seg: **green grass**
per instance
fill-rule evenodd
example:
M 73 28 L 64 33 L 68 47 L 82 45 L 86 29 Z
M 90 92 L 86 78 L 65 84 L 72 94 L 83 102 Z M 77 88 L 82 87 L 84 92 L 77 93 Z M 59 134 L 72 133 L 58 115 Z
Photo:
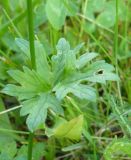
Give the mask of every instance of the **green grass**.
M 0 159 L 13 160 L 11 159 L 20 160 L 40 160 L 44 159 L 49 160 L 81 160 L 97 160 L 101 159 L 108 160 L 125 160 L 131 158 L 130 152 L 131 124 L 131 49 L 131 35 L 130 31 L 131 15 L 130 11 L 131 7 L 131 0 L 100 0 L 85 0 L 80 1 L 72 0 L 68 1 L 50 0 L 34 0 L 33 5 L 31 0 L 18 0 L 10 1 L 6 0 L 0 2 L 0 91 Z M 87 81 L 82 82 L 83 85 L 89 85 L 96 89 L 97 99 L 95 102 L 85 99 L 78 98 L 74 95 L 69 93 L 61 102 L 61 106 L 64 111 L 64 115 L 58 116 L 57 113 L 49 109 L 45 123 L 44 122 L 35 130 L 33 134 L 28 130 L 29 124 L 26 122 L 29 116 L 20 116 L 21 104 L 24 104 L 24 99 L 20 101 L 17 94 L 16 97 L 8 96 L 2 92 L 3 88 L 8 84 L 20 85 L 22 82 L 17 82 L 10 77 L 7 71 L 12 70 L 19 70 L 23 71 L 23 66 L 30 68 L 31 72 L 23 75 L 28 76 L 32 73 L 32 79 L 29 79 L 30 84 L 35 81 L 35 86 L 41 86 L 41 91 L 44 87 L 49 91 L 50 97 L 55 94 L 56 90 L 51 91 L 47 88 L 53 88 L 55 84 L 51 83 L 52 79 L 57 77 L 49 79 L 50 73 L 44 75 L 41 77 L 47 79 L 46 85 L 39 78 L 39 85 L 37 83 L 36 76 L 31 70 L 37 71 L 37 67 L 41 67 L 41 63 L 38 63 L 38 54 L 45 53 L 48 63 L 50 72 L 54 70 L 51 57 L 57 55 L 56 46 L 58 41 L 62 36 L 70 43 L 71 49 L 75 48 L 78 44 L 84 42 L 85 44 L 77 55 L 77 59 L 86 52 L 94 52 L 100 55 L 86 65 L 81 70 L 77 69 L 77 73 L 81 72 L 85 73 L 93 62 L 100 60 L 104 60 L 115 67 L 115 73 L 119 75 L 120 81 L 109 81 L 105 84 L 95 83 L 91 83 Z M 80 134 L 80 139 L 76 140 L 68 130 L 65 135 L 64 129 L 73 127 L 71 123 L 75 118 L 79 121 L 74 126 L 75 135 Z M 34 45 L 34 40 L 42 43 L 44 50 Z M 83 128 L 81 131 L 81 126 L 82 120 L 79 120 L 79 115 L 84 115 Z M 29 49 L 26 42 L 16 40 L 16 38 L 22 38 L 29 41 Z M 70 70 L 70 68 L 62 77 L 64 80 Z M 43 67 L 46 73 L 47 65 L 45 61 Z M 64 138 L 60 138 L 57 133 L 64 134 Z M 61 65 L 55 75 L 62 69 Z M 60 123 L 63 127 L 63 129 L 59 129 Z M 73 77 L 74 73 L 72 71 L 70 77 Z M 19 42 L 22 47 L 17 47 Z M 60 78 L 58 83 L 63 83 Z M 19 72 L 19 78 L 23 74 Z M 58 66 L 62 63 L 59 60 Z M 51 133 L 55 135 L 50 137 Z M 43 58 L 42 56 L 39 60 Z
M 34 37 L 34 28 L 33 13 L 33 7 L 32 0 L 27 0 L 27 7 L 28 19 L 28 23 L 29 39 L 30 49 L 30 53 L 32 68 L 35 69 L 36 69 L 36 63 L 35 52 Z M 28 143 L 29 141 L 28 148 L 28 160 L 32 160 L 32 156 L 33 144 L 34 133 L 30 132 L 29 137 Z

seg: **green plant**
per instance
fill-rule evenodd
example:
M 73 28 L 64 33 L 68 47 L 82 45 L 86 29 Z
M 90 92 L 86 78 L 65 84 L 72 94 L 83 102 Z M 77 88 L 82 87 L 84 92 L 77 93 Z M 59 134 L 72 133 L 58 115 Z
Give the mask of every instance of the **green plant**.
M 113 73 L 114 67 L 102 60 L 100 60 L 90 64 L 89 61 L 96 57 L 99 54 L 93 53 L 86 53 L 76 59 L 79 50 L 84 45 L 82 44 L 71 50 L 69 43 L 63 38 L 59 40 L 59 41 L 56 47 L 57 49 L 57 54 L 52 56 L 50 63 L 47 60 L 47 55 L 44 50 L 43 46 L 37 41 L 35 42 L 36 54 L 36 71 L 32 69 L 32 70 L 25 66 L 23 67 L 23 71 L 17 70 L 11 70 L 7 73 L 20 85 L 9 84 L 1 91 L 4 93 L 13 96 L 17 97 L 21 103 L 21 116 L 29 115 L 26 122 L 30 131 L 34 131 L 39 128 L 43 127 L 47 114 L 48 109 L 50 109 L 56 113 L 54 114 L 63 115 L 64 113 L 60 103 L 63 98 L 65 98 L 68 93 L 71 93 L 81 99 L 86 99 L 90 101 L 96 101 L 96 92 L 92 85 L 97 82 L 104 83 L 108 80 L 117 80 L 119 79 L 117 75 Z M 27 41 L 22 39 L 16 39 L 16 42 L 28 58 L 29 56 L 29 45 Z M 84 83 L 88 81 L 88 84 Z
M 118 139 L 115 140 L 108 145 L 105 151 L 104 156 L 106 160 L 112 160 L 116 159 L 116 160 L 120 158 L 121 159 L 131 158 L 131 151 L 130 153 L 131 146 L 131 142 L 127 139 L 116 140 Z
M 130 46 L 131 41 L 130 36 L 130 29 L 131 15 L 130 11 L 131 5 L 131 0 L 34 0 L 29 4 L 27 9 L 26 1 L 22 0 L 5 0 L 0 2 L 0 89 L 5 88 L 0 94 L 0 160 L 38 160 L 42 159 L 49 160 L 59 159 L 68 160 L 80 159 L 87 160 L 109 159 L 120 160 L 130 159 L 131 115 L 131 85 L 130 70 L 131 66 L 130 59 L 131 55 Z M 9 92 L 13 97 L 3 94 L 3 92 Z M 85 42 L 85 45 L 81 44 L 74 48 L 79 42 Z M 108 80 L 117 80 L 117 82 L 107 81 Z M 27 31 L 27 22 L 30 26 Z M 27 21 L 27 12 L 29 17 Z M 34 45 L 34 36 L 36 40 Z M 82 54 L 85 49 L 86 53 Z M 56 50 L 54 49 L 57 43 Z

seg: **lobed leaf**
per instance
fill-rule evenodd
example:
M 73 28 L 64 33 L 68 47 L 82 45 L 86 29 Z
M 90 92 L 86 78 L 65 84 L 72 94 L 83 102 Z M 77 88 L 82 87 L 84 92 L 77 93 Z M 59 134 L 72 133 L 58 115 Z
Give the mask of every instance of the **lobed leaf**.
M 42 44 L 38 41 L 35 42 L 36 56 L 36 71 L 32 70 L 27 67 L 23 67 L 23 71 L 17 70 L 12 70 L 8 71 L 9 75 L 19 84 L 15 85 L 10 84 L 6 85 L 2 92 L 9 95 L 17 97 L 21 102 L 22 107 L 21 112 L 22 117 L 28 115 L 26 122 L 30 131 L 34 131 L 43 125 L 47 116 L 48 109 L 51 109 L 54 113 L 63 115 L 63 110 L 61 106 L 59 101 L 63 99 L 66 95 L 70 93 L 79 98 L 88 100 L 92 101 L 96 101 L 96 93 L 95 89 L 91 85 L 97 82 L 102 83 L 106 83 L 107 80 L 112 80 L 116 81 L 120 79 L 118 77 L 114 72 L 114 67 L 103 60 L 100 60 L 93 63 L 87 63 L 99 54 L 93 52 L 91 53 L 86 53 L 82 55 L 77 58 L 77 54 L 83 45 L 83 43 L 79 45 L 74 49 L 71 49 L 69 42 L 62 38 L 58 42 L 57 47 L 56 45 L 57 54 L 52 56 L 50 66 L 47 60 L 47 56 L 44 49 Z M 83 118 L 81 116 L 69 122 L 63 122 L 61 126 L 57 127 L 55 134 L 59 136 L 58 137 L 63 135 L 68 138 L 70 137 L 76 139 L 79 137 L 81 130 Z M 29 56 L 29 42 L 22 39 L 16 39 L 16 43 L 27 56 Z M 78 119 L 78 125 L 80 125 L 80 131 L 73 123 Z M 75 137 L 73 131 L 78 129 L 79 133 Z M 74 130 L 70 130 L 73 124 L 75 126 Z M 63 132 L 60 132 L 60 128 Z M 46 3 L 51 3 L 50 1 Z M 66 128 L 64 132 L 64 130 L 65 126 Z
M 27 121 L 26 122 L 30 131 L 32 131 L 32 132 L 37 129 L 43 124 L 44 124 L 45 120 L 47 116 L 47 109 L 50 108 L 56 112 L 58 114 L 63 114 L 63 111 L 61 107 L 59 102 L 58 101 L 54 96 L 47 93 L 44 93 L 40 94 L 40 96 L 28 100 L 23 102 L 22 104 L 21 115 L 23 116 L 28 115 Z
M 76 65 L 78 69 L 80 69 L 86 65 L 88 65 L 86 64 L 98 55 L 99 54 L 92 52 L 94 53 L 86 53 L 80 56 L 78 60 L 76 61 Z
M 35 96 L 36 95 L 36 91 L 34 90 L 31 89 L 33 88 L 27 88 L 18 86 L 11 84 L 6 85 L 5 87 L 1 92 L 11 96 L 15 96 L 16 97 L 20 100 L 23 100 L 31 98 Z
M 57 85 L 54 89 L 57 99 L 61 99 L 60 100 L 64 98 L 68 93 L 72 93 L 73 94 L 79 98 L 82 99 L 86 99 L 91 101 L 95 101 L 96 99 L 96 93 L 95 89 L 87 85 L 73 83 L 71 84 L 66 85 L 62 84 Z
M 51 74 L 50 67 L 47 60 L 47 56 L 44 49 L 43 45 L 38 41 L 35 41 L 35 48 L 36 64 L 36 69 L 38 74 L 42 77 L 45 82 L 46 80 L 46 83 L 48 83 L 51 81 L 51 77 L 52 75 Z M 28 58 L 29 60 L 30 58 L 30 53 L 29 46 L 29 42 L 25 40 L 20 38 L 16 38 L 16 43 L 18 46 Z

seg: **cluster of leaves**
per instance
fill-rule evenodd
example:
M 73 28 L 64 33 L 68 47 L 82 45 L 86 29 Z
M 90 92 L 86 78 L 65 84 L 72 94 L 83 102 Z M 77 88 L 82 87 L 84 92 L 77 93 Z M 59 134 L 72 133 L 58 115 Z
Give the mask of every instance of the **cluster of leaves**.
M 21 145 L 18 143 L 17 143 L 18 141 L 22 143 L 25 139 L 19 135 L 13 132 L 11 132 L 13 128 L 9 118 L 7 114 L 2 114 L 4 115 L 0 115 L 0 160 L 27 160 L 27 154 L 28 148 L 26 144 Z M 33 158 L 36 160 L 40 160 L 43 156 L 48 155 L 47 150 L 44 143 L 42 142 L 35 142 L 33 146 Z M 2 111 L 6 108 L 5 107 L 3 103 L 1 97 L 0 100 L 0 111 Z
M 41 28 L 44 27 L 44 30 L 48 30 L 47 34 L 49 31 L 50 33 L 50 26 L 54 31 L 56 30 L 60 30 L 65 23 L 67 24 L 69 31 L 70 29 L 69 36 L 67 32 L 67 35 L 66 35 L 68 39 L 72 39 L 73 41 L 73 33 L 71 30 L 72 27 L 70 21 L 68 24 L 68 19 L 73 19 L 76 24 L 74 25 L 78 25 L 78 31 L 80 29 L 79 28 L 83 28 L 84 32 L 88 32 L 87 33 L 95 31 L 96 29 L 97 24 L 107 28 L 114 26 L 115 22 L 115 1 L 113 0 L 100 0 L 102 1 L 96 0 L 89 0 L 82 3 L 83 2 L 72 0 L 62 0 L 64 1 L 58 0 L 46 0 L 48 1 L 44 2 L 41 0 L 35 0 L 34 3 L 34 28 L 36 33 L 40 38 L 45 45 L 46 43 L 45 48 L 48 53 L 52 49 L 52 45 L 48 42 L 46 32 L 45 33 L 41 32 Z M 1 2 L 0 6 L 1 5 L 3 5 L 5 9 L 0 11 L 1 15 L 1 19 L 0 24 L 1 24 L 0 31 L 1 43 L 4 47 L 9 48 L 9 51 L 13 50 L 14 51 L 18 53 L 20 51 L 19 50 L 16 44 L 15 45 L 14 37 L 26 36 L 27 29 L 24 26 L 26 25 L 24 20 L 26 16 L 26 4 L 24 0 L 22 0 L 19 2 L 15 0 L 16 1 L 11 1 Z M 119 20 L 124 21 L 126 20 L 126 8 L 125 1 L 120 1 L 119 4 Z M 79 14 L 83 15 L 85 19 L 84 23 L 80 24 L 79 25 L 80 20 L 78 16 Z M 16 58 L 18 63 L 19 60 L 20 62 L 20 55 L 16 54 L 9 57 L 12 58 Z M 126 58 L 126 57 L 130 56 L 130 52 L 129 51 L 128 55 L 123 54 L 124 52 L 122 51 L 121 55 Z M 56 40 L 61 36 L 58 36 L 54 43 L 54 45 L 56 44 Z M 11 17 L 12 18 L 12 22 L 14 23 L 11 23 Z M 45 25 L 47 24 L 51 23 L 50 24 L 52 25 Z M 80 6 L 83 5 L 83 7 Z M 7 29 L 10 28 L 10 30 Z M 5 31 L 8 30 L 8 32 Z M 56 17 L 58 18 L 53 18 Z M 85 20 L 88 19 L 87 21 Z
M 79 7 L 79 3 L 78 5 L 77 1 L 71 0 L 66 0 L 68 1 L 62 0 L 64 1 L 59 0 L 55 0 L 51 1 L 52 0 L 47 0 L 46 6 L 45 9 L 47 17 L 47 18 L 53 27 L 58 30 L 59 29 L 62 27 L 65 22 L 66 17 L 69 16 L 75 16 L 78 11 Z M 53 17 L 57 17 L 58 18 L 53 18 Z
M 117 122 L 113 121 L 114 129 L 109 135 L 105 130 L 101 136 L 107 135 L 104 138 L 112 136 L 119 125 L 122 129 L 121 135 L 129 135 L 130 125 L 130 108 L 131 96 L 130 91 L 131 87 L 130 74 L 130 62 L 125 62 L 131 55 L 128 44 L 126 32 L 130 34 L 128 28 L 128 24 L 131 16 L 128 10 L 130 11 L 130 0 L 119 0 L 118 6 L 119 24 L 119 34 L 121 34 L 119 41 L 121 44 L 118 49 L 119 69 L 123 81 L 122 86 L 122 95 L 128 106 L 122 105 L 117 101 L 115 106 L 110 99 L 112 90 L 109 89 L 109 95 L 104 92 L 98 103 L 89 103 L 89 101 L 95 101 L 97 97 L 95 87 L 92 86 L 97 82 L 104 83 L 108 80 L 117 80 L 117 76 L 112 73 L 113 67 L 103 61 L 97 61 L 93 63 L 92 59 L 97 57 L 98 53 L 86 53 L 83 55 L 79 54 L 77 50 L 79 50 L 82 44 L 71 50 L 69 44 L 62 38 L 57 45 L 57 54 L 50 59 L 46 53 L 50 54 L 59 37 L 63 36 L 70 40 L 71 44 L 74 45 L 78 43 L 78 37 L 80 36 L 79 41 L 86 41 L 88 45 L 88 49 L 102 51 L 102 47 L 106 48 L 107 52 L 111 55 L 110 58 L 113 62 L 114 57 L 111 50 L 112 36 L 102 29 L 107 29 L 114 26 L 115 22 L 115 0 L 87 0 L 83 1 L 77 0 L 33 0 L 34 10 L 34 27 L 36 35 L 44 45 L 44 49 L 40 42 L 35 41 L 36 52 L 37 70 L 32 70 L 25 66 L 30 66 L 30 59 L 29 46 L 28 42 L 22 39 L 17 39 L 15 44 L 15 37 L 27 37 L 26 10 L 26 0 L 6 0 L 0 2 L 0 88 L 3 88 L 5 83 L 12 83 L 10 76 L 16 81 L 14 85 L 7 85 L 4 92 L 10 95 L 18 97 L 22 108 L 21 113 L 22 116 L 27 115 L 26 123 L 31 131 L 45 127 L 46 135 L 50 136 L 54 135 L 60 138 L 64 137 L 73 140 L 78 140 L 81 135 L 83 123 L 84 121 L 84 127 L 82 143 L 71 144 L 64 141 L 64 147 L 62 151 L 71 152 L 76 156 L 80 155 L 81 159 L 96 159 L 100 159 L 101 153 L 105 148 L 100 147 L 108 145 L 105 140 L 96 139 L 95 142 L 92 136 L 96 135 L 98 128 L 103 129 L 108 120 L 112 122 L 115 118 Z M 25 144 L 22 148 L 15 143 L 17 139 L 20 143 L 26 140 L 26 137 L 15 135 L 11 133 L 11 129 L 18 129 L 19 122 L 23 125 L 23 119 L 13 112 L 8 116 L 15 119 L 15 124 L 11 123 L 7 115 L 0 115 L 0 160 L 13 160 L 11 159 L 20 160 L 27 159 L 27 148 Z M 104 155 L 105 159 L 119 159 L 131 157 L 130 152 L 130 141 L 124 139 L 113 141 L 106 149 Z M 38 156 L 32 155 L 35 160 L 42 158 L 45 150 L 42 143 L 40 145 L 37 141 L 39 147 L 34 149 L 37 153 L 42 152 Z M 47 114 L 51 119 L 55 125 L 49 129 L 44 123 L 46 118 L 48 119 Z M 2 95 L 8 108 L 10 106 L 9 102 L 13 99 Z M 96 31 L 96 26 L 101 29 L 93 34 L 94 38 L 90 37 L 90 32 Z M 96 151 L 94 143 L 99 140 L 99 147 Z M 2 105 L 0 100 L 0 112 L 6 108 Z M 20 68 L 24 65 L 23 70 L 16 69 L 16 67 Z M 79 107 L 78 112 L 72 106 Z M 75 152 L 74 149 L 79 149 L 79 153 Z M 83 121 L 83 116 L 82 112 L 86 113 Z M 12 69 L 7 75 L 6 71 Z M 85 143 L 86 138 L 90 143 Z M 85 123 L 89 128 L 85 129 Z M 82 115 L 77 116 L 79 111 Z M 51 141 L 51 152 L 53 146 Z M 118 132 L 114 133 L 119 137 Z M 64 26 L 64 30 L 59 30 Z M 101 42 L 96 40 L 101 38 Z M 104 86 L 100 90 L 106 89 Z M 70 99 L 76 101 L 69 102 Z M 112 84 L 113 89 L 117 90 Z M 20 53 L 20 47 L 23 53 Z M 87 99 L 81 101 L 78 99 Z M 58 146 L 61 141 L 55 145 Z M 28 65 L 25 63 L 27 59 Z M 95 133 L 93 131 L 95 125 Z M 5 127 L 5 131 L 1 129 Z M 85 147 L 85 150 L 80 150 Z M 102 34 L 98 32 L 103 31 Z M 125 37 L 121 38 L 123 34 Z M 127 67 L 123 72 L 125 66 Z M 86 145 L 82 146 L 84 142 Z M 50 141 L 50 137 L 47 142 Z M 38 145 L 36 143 L 34 147 Z M 50 158 L 44 157 L 50 160 Z M 101 108 L 99 112 L 99 107 Z
M 3 148 L 3 146 L 1 147 L 0 145 L 0 159 L 3 160 L 26 160 L 27 158 L 27 153 L 28 149 L 26 145 L 24 145 L 20 148 L 18 150 L 16 142 L 14 141 L 11 142 L 6 142 L 6 146 L 5 144 Z M 46 153 L 45 151 L 44 153 L 45 147 L 46 146 L 42 143 L 36 143 L 33 148 L 33 158 L 37 160 L 41 159 Z
M 84 7 L 87 7 L 83 9 L 84 11 L 84 16 L 88 19 L 94 21 L 94 22 L 107 28 L 114 26 L 115 22 L 115 16 L 116 12 L 115 7 L 115 1 L 113 0 L 108 0 L 110 1 L 104 0 L 100 0 L 102 1 L 96 0 L 90 0 L 85 2 Z M 46 12 L 47 18 L 52 25 L 55 29 L 60 29 L 61 27 L 64 23 L 67 16 L 75 16 L 78 12 L 79 14 L 79 3 L 77 3 L 73 1 L 69 1 L 53 0 L 53 2 L 50 0 L 48 0 L 46 6 Z M 120 1 L 119 6 L 119 14 L 121 22 L 126 20 L 126 6 L 124 1 Z M 95 29 L 95 25 L 93 24 L 86 23 L 84 28 L 89 29 L 87 30 L 94 31 Z M 54 19 L 53 16 L 56 16 L 57 18 L 58 19 Z M 97 13 L 97 17 L 96 15 Z M 54 4 L 56 5 L 53 5 Z
M 21 112 L 20 112 L 22 116 L 28 115 L 27 122 L 26 120 L 29 130 L 33 132 L 35 130 L 42 127 L 46 119 L 48 109 L 59 115 L 64 115 L 63 107 L 62 109 L 61 105 L 61 101 L 67 94 L 72 93 L 77 97 L 81 99 L 86 99 L 92 101 L 96 101 L 96 91 L 92 86 L 95 82 L 104 83 L 108 80 L 118 80 L 118 76 L 114 73 L 112 73 L 114 67 L 103 60 L 100 60 L 90 64 L 89 62 L 99 54 L 93 53 L 86 53 L 82 55 L 77 57 L 79 51 L 83 44 L 78 45 L 75 49 L 71 49 L 69 43 L 63 38 L 61 38 L 58 43 L 56 47 L 57 51 L 57 54 L 52 56 L 50 63 L 47 60 L 47 56 L 42 45 L 37 41 L 35 42 L 36 52 L 36 70 L 32 70 L 27 67 L 23 66 L 23 71 L 17 70 L 11 70 L 7 73 L 20 85 L 9 84 L 4 88 L 2 92 L 9 95 L 17 97 L 21 103 Z M 28 41 L 21 39 L 16 39 L 17 44 L 30 60 L 29 53 L 29 46 Z
M 64 1 L 58 0 L 47 0 L 45 4 L 41 0 L 38 0 L 42 3 L 39 5 L 38 5 L 34 13 L 35 28 L 37 27 L 48 20 L 53 27 L 54 28 L 58 30 L 59 29 L 64 25 L 67 16 L 70 16 L 68 17 L 76 16 L 80 11 L 80 3 L 79 1 L 71 0 L 62 0 Z M 108 0 L 110 1 L 104 0 L 100 0 L 102 1 L 96 0 L 88 0 L 90 1 L 85 2 L 84 6 L 86 7 L 84 10 L 84 16 L 94 21 L 99 24 L 103 25 L 108 28 L 114 26 L 115 22 L 115 13 L 116 15 L 115 8 L 115 1 L 113 0 Z M 6 4 L 6 9 L 10 8 L 11 12 L 18 12 L 22 8 L 26 9 L 26 5 L 25 1 L 22 0 L 20 4 L 16 1 L 11 1 Z M 119 14 L 121 22 L 126 20 L 126 6 L 124 1 L 120 1 L 119 4 Z M 53 18 L 53 17 L 57 17 L 58 18 Z M 98 14 L 97 15 L 97 16 L 94 15 Z M 33 2 L 36 3 L 38 2 Z M 42 17 L 41 15 L 42 13 Z
M 104 27 L 108 28 L 113 27 L 115 23 L 115 18 L 116 12 L 115 3 L 117 3 L 113 0 L 105 1 L 107 0 L 100 0 L 102 1 L 96 0 L 89 0 L 86 6 L 85 13 L 84 12 L 85 17 L 89 18 L 88 19 L 93 21 L 98 24 L 103 26 Z M 120 1 L 119 4 L 119 11 L 118 13 L 121 21 L 125 21 L 126 19 L 126 6 L 124 1 Z M 92 22 L 92 24 L 86 23 L 84 28 L 86 28 L 86 26 L 89 31 L 94 31 L 96 27 L 95 26 Z

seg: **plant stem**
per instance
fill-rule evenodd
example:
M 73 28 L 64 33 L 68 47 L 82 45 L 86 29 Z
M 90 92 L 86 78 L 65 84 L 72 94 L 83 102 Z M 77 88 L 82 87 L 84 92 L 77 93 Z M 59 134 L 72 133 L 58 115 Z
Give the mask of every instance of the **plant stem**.
M 28 143 L 29 141 L 28 146 L 28 160 L 32 160 L 32 153 L 33 145 L 33 141 L 34 133 L 30 132 L 29 137 Z
M 118 63 L 118 55 L 117 57 L 118 51 L 118 23 L 119 19 L 118 12 L 119 7 L 118 9 L 119 0 L 116 0 L 116 17 L 115 30 L 114 45 L 114 53 L 115 61 L 116 73 L 119 74 L 118 71 L 118 66 L 119 68 Z M 122 107 L 123 103 L 122 97 L 121 94 L 120 83 L 121 82 L 117 81 L 117 86 L 119 98 L 121 105 Z
M 114 33 L 115 31 L 114 42 L 114 52 L 115 62 L 116 67 L 117 65 L 117 61 L 118 47 L 118 23 L 119 19 L 118 14 L 118 6 L 119 0 L 116 0 L 116 12 L 115 25 L 115 29 Z
M 115 34 L 113 30 L 108 28 L 103 25 L 100 24 L 88 17 L 87 17 L 84 15 L 80 13 L 77 13 L 77 16 L 83 18 L 93 24 L 101 29 L 102 29 L 114 35 Z M 131 42 L 128 38 L 126 41 L 125 37 L 121 36 L 123 35 L 118 34 L 118 37 L 123 40 L 124 40 L 128 43 L 131 44 Z M 76 21 L 78 19 L 77 17 Z M 79 22 L 79 21 L 78 20 L 78 22 Z
M 117 74 L 119 74 L 118 69 L 119 65 L 118 67 L 118 56 L 117 58 L 118 50 L 118 24 L 119 18 L 118 11 L 119 7 L 118 9 L 119 0 L 116 0 L 116 18 L 115 29 L 115 33 L 114 46 L 114 50 L 115 62 L 116 70 Z M 120 113 L 118 108 L 116 106 L 115 109 L 117 113 L 120 118 L 121 121 L 127 129 L 128 133 L 130 136 L 131 138 L 131 129 L 123 117 Z M 123 102 L 121 94 L 120 82 L 118 80 L 117 82 L 117 86 L 119 99 L 120 101 L 120 105 L 123 106 Z
M 33 9 L 32 0 L 27 0 L 27 7 L 28 19 L 28 23 L 29 35 L 30 49 L 31 62 L 33 70 L 34 69 L 36 69 L 36 66 L 35 53 L 34 38 L 34 31 L 33 16 Z
M 0 115 L 2 115 L 12 111 L 22 107 L 23 106 L 15 106 L 17 107 L 10 108 L 0 112 Z
M 35 52 L 34 37 L 34 31 L 33 16 L 33 9 L 32 0 L 27 0 L 27 5 L 28 21 L 29 37 L 30 49 L 30 53 L 32 68 L 35 69 L 36 69 L 36 65 Z M 33 145 L 33 141 L 34 133 L 30 132 L 29 137 L 28 152 L 28 160 L 32 160 L 32 155 Z
M 22 37 L 21 33 L 20 33 L 15 25 L 12 20 L 11 17 L 10 17 L 5 9 L 3 9 L 3 11 L 5 15 L 9 21 L 14 30 L 18 36 L 22 38 Z

